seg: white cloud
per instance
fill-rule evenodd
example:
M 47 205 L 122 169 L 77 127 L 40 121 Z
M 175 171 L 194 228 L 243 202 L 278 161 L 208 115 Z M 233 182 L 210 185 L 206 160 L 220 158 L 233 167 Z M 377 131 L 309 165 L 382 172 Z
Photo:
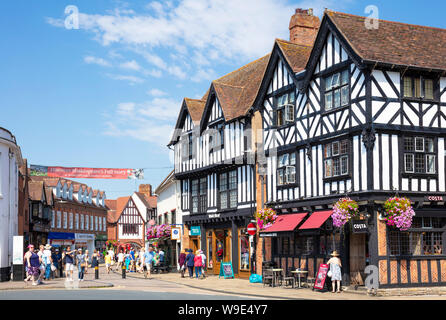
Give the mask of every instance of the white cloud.
M 154 88 L 149 90 L 148 89 L 147 94 L 148 94 L 155 97 L 159 97 L 167 95 L 167 93 L 159 89 Z
M 145 80 L 139 77 L 128 75 L 122 75 L 110 74 L 106 74 L 107 76 L 108 77 L 114 80 L 120 80 L 129 82 L 130 85 L 133 85 L 139 83 L 143 83 Z
M 114 115 L 105 117 L 108 119 L 105 123 L 106 128 L 103 134 L 118 137 L 128 137 L 139 140 L 150 142 L 159 146 L 161 150 L 168 151 L 165 147 L 171 137 L 178 112 L 181 106 L 181 102 L 171 98 L 162 98 L 156 97 L 151 100 L 142 103 L 126 102 L 118 104 L 114 112 Z
M 121 68 L 131 70 L 138 71 L 142 68 L 141 67 L 135 60 L 131 60 L 120 64 L 120 66 Z
M 102 58 L 98 58 L 93 56 L 85 56 L 84 58 L 84 62 L 88 64 L 96 64 L 105 67 L 110 67 L 111 65 L 109 62 Z

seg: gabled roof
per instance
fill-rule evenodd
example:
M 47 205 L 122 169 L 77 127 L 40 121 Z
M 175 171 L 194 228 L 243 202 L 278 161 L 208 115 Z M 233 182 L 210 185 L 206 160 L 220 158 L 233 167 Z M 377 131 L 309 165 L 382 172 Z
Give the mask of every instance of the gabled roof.
M 275 43 L 281 51 L 286 61 L 294 73 L 300 72 L 304 70 L 311 52 L 312 46 L 306 46 L 297 44 L 287 41 L 280 39 L 276 39 Z
M 105 202 L 106 207 L 108 208 L 107 215 L 107 222 L 111 223 L 115 223 L 117 221 L 116 214 L 117 200 L 110 200 L 106 199 Z
M 52 187 L 45 187 L 45 193 L 47 202 L 49 205 L 53 205 L 54 201 L 54 195 L 52 191 Z
M 165 187 L 167 185 L 168 185 L 174 181 L 174 176 L 175 170 L 172 170 L 167 176 L 160 184 L 155 190 L 155 194 L 157 194 L 159 195 Z
M 157 204 L 157 197 L 155 196 L 150 197 L 143 193 L 138 192 L 134 192 L 143 203 L 146 207 L 151 209 L 156 208 Z
M 336 27 L 340 33 L 345 39 L 353 50 L 363 61 L 413 67 L 418 68 L 438 70 L 446 70 L 446 29 L 436 28 L 402 23 L 383 20 L 379 20 L 378 29 L 367 29 L 365 22 L 366 18 L 359 16 L 349 14 L 326 10 L 324 16 L 328 18 Z
M 43 201 L 45 200 L 44 189 L 44 185 L 43 181 L 30 181 L 28 185 L 29 187 L 29 198 L 33 201 Z
M 271 54 L 268 54 L 212 82 L 211 91 L 214 91 L 218 98 L 226 121 L 229 121 L 239 117 L 245 116 L 248 111 L 253 104 L 260 86 L 263 77 Z M 212 107 L 212 99 L 208 98 L 204 116 L 201 125 L 203 130 L 204 122 L 208 116 L 209 111 Z

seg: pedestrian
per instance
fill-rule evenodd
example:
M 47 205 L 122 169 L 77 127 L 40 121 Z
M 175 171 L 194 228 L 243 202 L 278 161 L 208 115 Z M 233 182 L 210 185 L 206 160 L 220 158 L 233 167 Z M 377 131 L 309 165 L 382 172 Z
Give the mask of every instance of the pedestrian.
M 125 254 L 125 260 L 126 272 L 129 272 L 129 268 L 131 260 L 131 257 L 129 251 L 127 250 Z
M 154 255 L 153 262 L 154 266 L 156 266 L 158 268 L 160 264 L 160 259 L 159 250 L 157 247 L 154 251 Z
M 51 251 L 51 247 L 48 243 L 44 248 L 42 259 L 44 263 L 45 269 L 44 280 L 50 280 L 51 275 L 52 255 Z
M 339 293 L 341 292 L 341 288 L 340 286 L 342 278 L 341 269 L 342 266 L 341 261 L 339 258 L 339 254 L 336 250 L 331 253 L 332 258 L 329 259 L 327 263 L 330 267 L 329 271 L 331 275 L 332 287 L 332 292 L 335 293 L 335 290 L 337 284 L 337 290 L 336 292 Z
M 92 256 L 91 261 L 91 267 L 94 269 L 99 266 L 100 253 L 95 249 Z
M 32 285 L 34 286 L 38 284 L 38 280 L 40 272 L 40 264 L 41 259 L 38 254 L 34 252 L 34 245 L 30 244 L 28 247 L 28 251 L 25 255 L 26 268 L 29 278 L 25 279 L 25 281 L 29 281 L 30 278 L 32 281 Z
M 197 250 L 195 254 L 194 261 L 194 265 L 196 277 L 198 280 L 199 276 L 201 277 L 202 259 L 202 258 L 200 254 L 200 250 Z
M 186 255 L 187 249 L 182 249 L 184 250 L 180 253 L 178 262 L 180 270 L 181 276 L 183 279 L 184 277 L 184 276 L 186 265 L 185 267 Z
M 188 254 L 186 257 L 186 265 L 188 269 L 189 273 L 189 277 L 192 278 L 193 278 L 194 263 L 194 259 L 195 257 L 193 253 L 192 249 L 189 249 Z
M 200 248 L 199 252 L 200 250 L 200 255 L 202 259 L 202 275 L 204 279 L 206 277 L 205 272 L 207 268 L 206 267 L 206 257 L 203 251 Z
M 146 268 L 147 276 L 148 277 L 152 276 L 151 275 L 151 272 L 153 260 L 154 256 L 153 249 L 152 247 L 149 247 L 148 252 L 147 250 L 144 254 L 144 260 Z
M 109 253 L 110 252 L 106 252 L 105 257 L 104 256 L 105 263 L 107 274 L 109 274 L 111 269 L 111 257 Z
M 40 245 L 39 248 L 38 255 L 40 259 L 39 261 L 40 261 L 39 271 L 40 271 L 39 275 L 38 284 L 43 284 L 43 281 L 42 281 L 45 275 L 46 266 L 44 258 L 44 245 Z
M 145 256 L 145 249 L 146 248 L 142 247 L 141 248 L 138 255 L 139 257 L 139 271 L 140 273 L 144 273 L 145 259 L 144 254 Z
M 85 252 L 84 256 L 85 262 L 85 272 L 83 273 L 87 274 L 88 270 L 88 265 L 90 261 L 90 258 L 88 249 L 86 249 Z
M 58 257 L 57 252 L 58 254 L 58 250 L 56 253 L 56 248 L 55 250 L 53 247 L 51 256 L 52 262 L 51 273 L 51 277 L 53 280 L 56 276 L 57 278 L 57 273 L 59 268 Z
M 158 254 L 159 252 L 160 261 L 160 265 L 164 265 L 165 263 L 165 255 L 164 251 L 160 248 Z
M 129 256 L 130 254 L 130 272 L 134 272 L 135 262 L 136 258 L 135 257 L 135 252 L 132 246 L 130 249 Z
M 124 262 L 124 258 L 125 256 L 123 252 L 123 249 L 121 249 L 117 256 L 118 261 L 117 266 L 115 270 L 116 271 L 120 268 L 122 268 Z
M 71 250 L 71 248 L 69 245 L 66 250 L 64 258 L 65 258 L 65 275 L 68 281 L 74 281 L 73 278 L 75 253 L 76 253 L 75 250 Z
M 76 256 L 76 263 L 78 267 L 78 277 L 79 281 L 83 281 L 84 279 L 85 270 L 86 266 L 86 254 L 82 254 L 82 250 L 80 247 Z

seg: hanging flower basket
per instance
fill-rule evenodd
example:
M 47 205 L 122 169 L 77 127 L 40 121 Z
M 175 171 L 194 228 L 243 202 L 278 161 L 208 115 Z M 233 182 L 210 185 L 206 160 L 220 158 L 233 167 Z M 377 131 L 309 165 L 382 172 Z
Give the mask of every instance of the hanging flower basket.
M 341 198 L 334 204 L 333 208 L 333 212 L 331 216 L 333 221 L 333 225 L 337 227 L 341 227 L 353 218 L 356 218 L 359 214 L 359 206 L 357 202 L 348 197 L 344 197 L 346 198 Z
M 278 216 L 274 210 L 270 208 L 264 208 L 266 209 L 261 209 L 256 212 L 257 225 L 259 226 L 260 230 L 263 230 L 269 227 L 274 223 Z
M 171 233 L 171 226 L 166 224 L 163 224 L 159 226 L 153 226 L 148 228 L 147 231 L 146 235 L 148 240 L 153 239 L 164 239 L 170 237 Z
M 389 199 L 384 203 L 383 207 L 386 213 L 386 217 L 383 218 L 389 226 L 393 226 L 397 228 L 401 231 L 406 231 L 411 227 L 412 223 L 413 216 L 415 216 L 415 213 L 412 207 L 409 199 L 404 197 L 402 198 L 394 197 Z

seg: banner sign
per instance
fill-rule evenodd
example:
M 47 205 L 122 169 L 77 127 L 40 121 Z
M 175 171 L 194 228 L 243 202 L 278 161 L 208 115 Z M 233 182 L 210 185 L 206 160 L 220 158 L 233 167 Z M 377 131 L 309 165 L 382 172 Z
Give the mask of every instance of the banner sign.
M 144 179 L 144 169 L 126 169 L 104 168 L 94 168 L 72 167 L 56 167 L 48 166 L 30 165 L 30 175 L 33 176 L 58 177 L 67 178 L 80 178 L 103 179 Z
M 234 278 L 234 274 L 232 264 L 231 262 L 222 262 L 220 266 L 220 270 L 219 279 L 222 275 L 224 278 L 224 279 L 229 278 Z
M 13 264 L 16 265 L 21 265 L 23 264 L 23 260 L 24 252 L 23 254 L 24 248 L 24 237 L 22 236 L 13 236 Z
M 326 264 L 320 264 L 316 279 L 314 285 L 313 289 L 323 290 L 324 288 L 325 282 L 329 268 L 330 267 Z

